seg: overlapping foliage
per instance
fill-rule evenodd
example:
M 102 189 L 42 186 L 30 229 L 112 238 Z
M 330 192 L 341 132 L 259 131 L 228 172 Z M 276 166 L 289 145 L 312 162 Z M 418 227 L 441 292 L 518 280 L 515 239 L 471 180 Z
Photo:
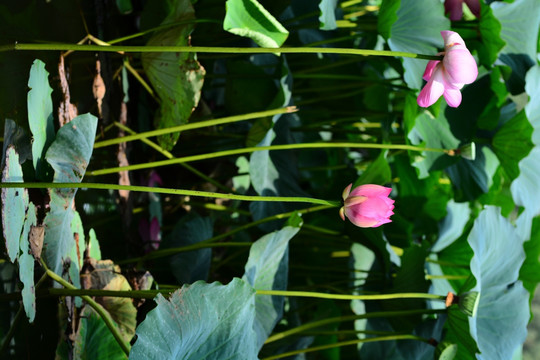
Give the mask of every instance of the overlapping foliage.
M 538 277 L 540 188 L 538 93 L 540 86 L 539 48 L 540 3 L 535 0 L 481 2 L 479 18 L 466 11 L 464 20 L 450 21 L 439 0 L 299 1 L 214 0 L 97 1 L 101 6 L 55 0 L 48 2 L 1 2 L 0 45 L 37 43 L 43 52 L 1 51 L 0 117 L 4 123 L 2 183 L 17 183 L 2 190 L 2 225 L 6 255 L 0 265 L 0 333 L 2 358 L 43 357 L 98 359 L 254 359 L 301 358 L 334 359 L 508 359 L 521 352 Z M 462 89 L 462 105 L 453 109 L 440 100 L 425 110 L 416 101 L 427 60 L 412 57 L 337 55 L 345 49 L 388 50 L 435 56 L 442 50 L 441 30 L 459 32 L 479 65 L 478 80 Z M 360 228 L 340 219 L 337 206 L 280 201 L 262 203 L 259 196 L 312 198 L 339 201 L 344 188 L 351 183 L 391 186 L 395 208 L 391 223 L 375 228 Z M 113 51 L 52 52 L 56 43 L 74 44 L 83 39 L 103 46 L 118 45 Z M 60 126 L 61 103 L 75 104 L 80 115 Z M 121 139 L 144 131 L 176 127 L 175 131 L 159 133 L 156 143 L 148 137 Z M 56 187 L 54 183 L 102 183 L 94 188 Z M 143 46 L 182 46 L 172 51 L 162 48 L 140 53 Z M 250 113 L 295 106 L 263 116 Z M 231 194 L 250 196 L 251 203 L 236 200 Z M 219 120 L 203 128 L 196 125 L 210 119 Z M 22 182 L 45 184 L 29 190 Z M 300 51 L 319 46 L 325 53 Z M 195 190 L 188 196 L 169 189 Z M 123 45 L 140 45 L 135 52 Z

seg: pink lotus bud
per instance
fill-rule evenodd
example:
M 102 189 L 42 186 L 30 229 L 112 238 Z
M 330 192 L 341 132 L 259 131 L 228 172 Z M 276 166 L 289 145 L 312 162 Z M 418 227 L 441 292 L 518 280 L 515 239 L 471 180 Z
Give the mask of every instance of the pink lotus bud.
M 352 183 L 345 188 L 343 195 L 344 205 L 340 210 L 340 216 L 344 221 L 346 216 L 354 225 L 365 228 L 368 227 L 377 227 L 383 224 L 391 222 L 389 218 L 393 214 L 394 205 L 394 201 L 388 197 L 392 189 L 385 187 L 371 184 L 358 186 L 351 192 Z
M 441 31 L 445 46 L 444 56 L 442 61 L 434 60 L 428 62 L 423 78 L 427 83 L 420 93 L 417 99 L 419 106 L 424 107 L 430 106 L 438 100 L 442 94 L 450 107 L 456 107 L 460 105 L 462 98 L 460 90 L 464 85 L 472 83 L 476 78 L 478 74 L 478 69 L 474 58 L 466 47 L 464 42 L 460 35 L 452 31 Z
M 480 17 L 480 7 L 479 0 L 445 0 L 444 5 L 445 9 L 445 13 L 448 13 L 450 20 L 455 21 L 460 20 L 463 15 L 463 2 L 465 2 L 471 11 L 476 17 Z

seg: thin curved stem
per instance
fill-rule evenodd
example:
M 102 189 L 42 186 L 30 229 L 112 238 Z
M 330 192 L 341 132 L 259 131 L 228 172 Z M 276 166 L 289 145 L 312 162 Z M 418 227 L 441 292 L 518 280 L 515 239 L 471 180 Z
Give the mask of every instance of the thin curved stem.
M 416 309 L 412 310 L 390 311 L 376 312 L 372 312 L 364 314 L 343 316 L 328 318 L 303 324 L 294 328 L 281 332 L 272 334 L 265 342 L 265 344 L 271 343 L 293 335 L 303 333 L 309 330 L 321 327 L 322 326 L 334 323 L 339 323 L 347 321 L 362 319 L 383 317 L 386 318 L 420 314 L 433 314 L 446 312 L 446 310 L 436 309 Z
M 361 300 L 365 301 L 372 300 L 406 299 L 415 299 L 438 300 L 444 301 L 447 297 L 445 296 L 423 293 L 397 293 L 385 294 L 363 295 L 351 295 L 333 294 L 313 292 L 297 291 L 262 290 L 256 290 L 257 295 L 287 296 L 292 297 L 303 297 L 327 299 L 340 300 Z
M 362 143 L 334 143 L 321 142 L 317 143 L 302 143 L 278 145 L 251 147 L 247 147 L 239 149 L 235 149 L 189 156 L 172 159 L 153 162 L 126 166 L 109 168 L 91 171 L 87 172 L 88 175 L 95 176 L 116 173 L 122 171 L 131 171 L 158 167 L 195 161 L 211 159 L 260 151 L 270 150 L 274 151 L 279 150 L 310 149 L 341 148 L 387 149 L 394 150 L 399 150 L 441 152 L 448 154 L 452 150 L 435 148 L 428 148 L 403 144 L 384 144 Z
M 223 185 L 217 181 L 211 178 L 185 162 L 180 165 L 194 174 L 198 176 L 202 179 L 212 184 L 223 191 L 231 192 L 234 193 L 235 191 Z M 140 141 L 151 147 L 160 153 L 164 156 L 169 159 L 175 158 L 171 153 L 163 148 L 157 144 L 146 138 L 141 138 Z M 128 127 L 118 122 L 113 122 L 116 126 L 131 135 L 137 135 L 139 134 Z
M 381 341 L 404 340 L 416 340 L 424 342 L 428 342 L 429 340 L 418 336 L 412 335 L 394 335 L 388 336 L 373 337 L 362 339 L 352 340 L 340 342 L 324 345 L 312 347 L 304 349 L 296 350 L 272 356 L 261 359 L 262 360 L 270 360 L 279 359 L 299 354 L 318 351 L 339 347 L 354 345 L 361 343 Z
M 113 46 L 67 44 L 55 43 L 45 44 L 13 43 L 15 44 L 1 46 L 0 51 L 21 50 L 56 51 L 78 51 L 101 52 L 133 52 L 137 53 L 160 52 L 169 52 L 200 53 L 256 54 L 269 53 L 278 54 L 282 53 L 289 54 L 304 54 L 308 53 L 317 54 L 335 54 L 369 56 L 379 56 L 398 57 L 415 58 L 425 60 L 440 60 L 443 58 L 438 55 L 429 55 L 405 52 L 361 49 L 341 48 L 295 47 L 270 48 L 222 47 L 192 46 Z
M 126 355 L 129 356 L 130 349 L 129 344 L 126 343 L 123 338 L 110 316 L 104 308 L 90 297 L 86 295 L 79 295 L 84 300 L 99 314 Z M 78 290 L 77 288 L 49 269 L 48 268 L 43 260 L 41 262 L 46 272 L 49 277 L 63 286 L 68 289 L 74 290 Z
M 229 194 L 190 190 L 142 186 L 131 186 L 114 184 L 96 183 L 40 183 L 28 182 L 24 183 L 16 182 L 4 182 L 0 184 L 0 188 L 24 188 L 45 189 L 54 188 L 77 189 L 83 188 L 90 189 L 113 190 L 125 190 L 137 192 L 157 193 L 161 194 L 193 196 L 215 198 L 246 201 L 285 202 L 309 203 L 336 207 L 340 206 L 340 201 L 334 201 L 303 197 L 287 197 L 253 196 Z
M 220 125 L 242 121 L 272 116 L 280 114 L 295 112 L 299 110 L 294 106 L 290 106 L 288 107 L 280 108 L 264 111 L 232 116 L 217 119 L 195 122 L 187 124 L 145 132 L 102 141 L 94 143 L 94 148 L 99 148 L 136 140 L 140 140 L 151 137 L 174 133 L 206 127 Z

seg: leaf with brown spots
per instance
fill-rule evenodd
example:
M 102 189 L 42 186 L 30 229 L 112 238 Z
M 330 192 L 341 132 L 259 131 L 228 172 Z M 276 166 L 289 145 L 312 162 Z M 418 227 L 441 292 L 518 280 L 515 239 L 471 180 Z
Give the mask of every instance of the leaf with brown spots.
M 197 60 L 195 53 L 143 53 L 142 58 L 143 67 L 149 79 L 161 100 L 161 106 L 155 118 L 155 124 L 157 128 L 166 128 L 187 123 L 191 114 L 199 102 L 204 79 L 205 71 Z M 193 29 L 193 24 L 184 24 L 170 28 L 157 32 L 148 42 L 148 46 L 188 46 L 190 42 L 190 34 Z M 163 20 L 162 24 L 166 24 L 195 19 L 193 7 L 190 0 L 178 0 L 167 17 Z M 179 132 L 158 137 L 160 145 L 170 151 L 179 139 Z

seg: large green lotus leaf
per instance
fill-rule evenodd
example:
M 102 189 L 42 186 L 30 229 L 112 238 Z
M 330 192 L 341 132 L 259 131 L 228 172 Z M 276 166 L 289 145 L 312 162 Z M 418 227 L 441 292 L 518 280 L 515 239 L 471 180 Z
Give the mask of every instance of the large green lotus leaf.
M 540 146 L 540 66 L 537 65 L 531 68 L 528 72 L 526 78 L 526 83 L 525 90 L 529 97 L 529 101 L 525 107 L 525 111 L 528 119 L 532 125 L 534 129 L 533 135 L 532 139 L 534 144 Z
M 204 68 L 197 62 L 195 53 L 142 53 L 142 60 L 143 68 L 161 101 L 161 105 L 156 117 L 156 125 L 159 129 L 181 125 L 187 123 L 189 118 L 199 101 L 205 73 Z M 187 23 L 165 29 L 155 33 L 148 42 L 147 46 L 189 46 L 189 36 L 193 29 L 193 23 Z M 194 20 L 194 11 L 190 0 L 175 0 L 170 6 L 169 14 L 160 24 L 166 24 Z M 179 138 L 179 132 L 158 137 L 160 145 L 170 151 Z
M 25 215 L 28 204 L 28 193 L 26 189 L 22 188 L 2 188 L 1 194 L 2 202 L 2 219 L 3 233 L 7 252 L 11 262 L 15 262 L 19 254 L 19 242 L 25 219 Z M 19 157 L 14 147 L 10 146 L 7 150 L 6 155 L 6 164 L 2 174 L 2 182 L 23 182 L 23 175 L 21 166 L 19 163 Z
M 528 156 L 519 162 L 520 175 L 511 183 L 511 192 L 516 205 L 524 206 L 527 210 L 536 215 L 540 213 L 540 184 L 538 180 L 540 177 L 540 164 L 538 160 L 540 157 L 540 147 L 536 146 L 531 151 Z
M 44 161 L 44 157 L 48 148 L 53 141 L 55 136 L 54 131 L 52 103 L 51 97 L 52 89 L 49 85 L 48 80 L 48 73 L 45 69 L 45 64 L 36 58 L 30 70 L 30 77 L 27 85 L 31 89 L 28 93 L 28 118 L 29 124 L 33 137 L 32 148 L 33 164 L 38 178 L 45 180 L 46 176 L 47 165 Z
M 258 350 L 256 333 L 253 328 L 255 319 L 255 292 L 251 286 L 242 280 L 235 278 L 227 285 L 222 285 L 216 282 L 209 284 L 199 281 L 191 285 L 185 285 L 171 295 L 170 300 L 165 299 L 160 293 L 156 298 L 157 307 L 148 313 L 145 320 L 137 327 L 137 339 L 131 350 L 130 359 L 134 360 L 165 359 L 190 359 L 194 360 L 227 359 L 233 360 L 256 359 Z
M 501 38 L 506 42 L 506 46 L 502 50 L 500 58 L 503 62 L 512 68 L 512 78 L 510 79 L 509 86 L 514 94 L 522 92 L 523 86 L 523 80 L 528 69 L 536 63 L 538 33 L 540 26 L 540 3 L 536 0 L 517 0 L 512 3 L 496 2 L 491 3 L 491 7 L 495 16 L 501 24 Z
M 500 214 L 500 209 L 489 205 L 480 214 L 476 220 L 467 240 L 474 252 L 470 265 L 471 270 L 476 280 L 476 285 L 471 291 L 478 291 L 480 298 L 476 315 L 469 318 L 469 323 L 471 334 L 476 341 L 481 354 L 478 358 L 483 359 L 506 359 L 511 358 L 517 347 L 521 345 L 525 340 L 527 332 L 526 328 L 529 320 L 528 293 L 521 281 L 517 281 L 520 269 L 525 259 L 525 253 L 523 247 L 523 240 L 512 224 Z
M 51 145 L 46 155 L 46 159 L 55 171 L 54 182 L 68 182 L 77 183 L 81 182 L 91 157 L 97 124 L 97 118 L 89 114 L 84 114 L 77 117 L 62 127 L 58 132 L 55 140 Z M 77 189 L 51 189 L 49 193 L 51 198 L 50 209 L 44 220 L 45 229 L 44 248 L 48 265 L 57 273 L 62 274 L 63 265 L 75 244 L 71 224 L 73 216 L 72 203 Z
M 36 310 L 36 306 L 34 282 L 34 257 L 31 253 L 29 242 L 29 235 L 32 227 L 37 225 L 36 208 L 31 201 L 28 205 L 23 231 L 20 240 L 19 273 L 19 278 L 23 284 L 23 288 L 21 292 L 24 308 L 30 323 L 34 321 Z
M 251 247 L 248 260 L 245 266 L 245 272 L 242 279 L 251 285 L 254 289 L 261 290 L 287 290 L 288 268 L 288 245 L 290 240 L 300 231 L 301 222 L 298 226 L 286 226 L 280 230 L 266 235 L 257 240 Z M 258 296 L 255 300 L 255 305 L 256 317 L 254 325 L 254 329 L 257 335 L 257 344 L 259 350 L 272 331 L 277 322 L 281 319 L 283 312 L 284 298 L 281 296 Z
M 518 234 L 514 226 L 505 218 L 500 213 L 500 208 L 492 206 L 487 206 L 480 214 L 475 221 L 468 239 L 469 244 L 474 251 L 474 255 L 471 261 L 471 270 L 477 281 L 477 289 L 483 289 L 496 286 L 512 284 L 517 280 L 520 268 L 525 258 L 525 254 L 522 246 L 523 241 Z
M 469 203 L 457 203 L 451 200 L 447 204 L 447 215 L 439 224 L 439 236 L 436 242 L 431 249 L 431 252 L 437 252 L 441 251 L 452 243 L 461 236 L 468 221 L 471 213 Z
M 438 53 L 438 49 L 443 47 L 443 40 L 439 32 L 450 29 L 450 22 L 444 15 L 444 8 L 442 3 L 438 1 L 424 0 L 401 0 L 400 6 L 396 13 L 397 19 L 391 27 L 388 43 L 391 50 L 396 51 L 409 52 L 423 54 L 434 55 Z M 422 86 L 422 76 L 428 61 L 409 58 L 403 58 L 403 66 L 405 70 L 404 78 L 409 87 L 415 89 L 420 89 Z
M 422 145 L 428 148 L 449 149 L 456 149 L 459 145 L 460 141 L 453 135 L 448 121 L 444 115 L 444 109 L 441 109 L 437 118 L 433 118 L 430 112 L 425 111 L 418 115 L 416 119 L 414 128 L 410 130 L 408 137 L 413 145 Z M 456 162 L 456 160 L 441 152 L 426 151 L 420 156 L 410 156 L 415 161 L 411 164 L 418 170 L 420 179 L 428 177 L 431 170 L 440 170 Z
M 99 314 L 86 304 L 80 313 L 80 321 L 76 336 L 74 343 L 73 354 L 73 359 L 96 360 L 113 360 L 126 359 L 127 357 Z
M 198 280 L 206 280 L 209 272 L 212 252 L 211 248 L 206 248 L 193 251 L 178 253 L 170 258 L 170 267 L 173 274 L 180 284 L 188 283 L 192 283 Z M 193 245 L 213 237 L 213 222 L 211 218 L 207 217 L 200 217 L 192 212 L 180 220 L 175 226 L 170 236 L 165 239 L 163 248 L 177 247 Z
M 335 13 L 337 2 L 337 0 L 321 0 L 319 4 L 320 13 L 319 20 L 320 24 L 319 28 L 322 30 L 333 30 L 337 28 L 336 18 Z
M 505 170 L 507 174 L 512 180 L 518 177 L 519 173 L 519 169 L 518 165 L 520 161 L 528 155 L 534 145 L 531 139 L 533 132 L 533 128 L 528 120 L 524 110 L 522 110 L 500 128 L 492 139 L 493 150 L 498 157 L 502 166 Z
M 284 43 L 287 38 L 289 33 L 261 4 L 255 0 L 227 0 L 226 5 L 226 13 L 223 25 L 224 30 L 240 36 L 247 37 L 251 39 L 261 47 L 274 48 L 278 48 Z

